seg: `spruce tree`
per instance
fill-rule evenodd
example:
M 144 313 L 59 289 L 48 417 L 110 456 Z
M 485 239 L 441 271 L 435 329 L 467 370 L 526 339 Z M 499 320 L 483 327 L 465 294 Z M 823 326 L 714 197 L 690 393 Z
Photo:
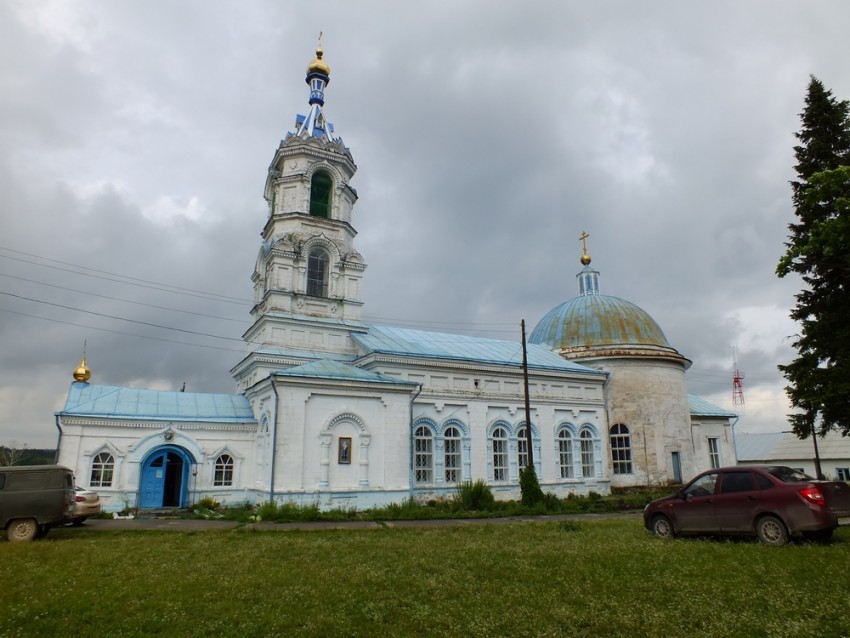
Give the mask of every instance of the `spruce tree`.
M 777 267 L 777 275 L 782 278 L 792 272 L 800 275 L 806 287 L 795 296 L 797 303 L 789 315 L 801 326 L 793 344 L 799 355 L 790 364 L 779 366 L 787 381 L 786 391 L 796 412 L 788 416 L 794 431 L 801 438 L 835 429 L 850 435 L 850 102 L 836 100 L 820 81 L 812 76 L 801 118 L 803 128 L 795 134 L 800 143 L 795 147 L 797 180 L 792 181 L 792 200 L 798 221 L 789 225 L 787 248 Z

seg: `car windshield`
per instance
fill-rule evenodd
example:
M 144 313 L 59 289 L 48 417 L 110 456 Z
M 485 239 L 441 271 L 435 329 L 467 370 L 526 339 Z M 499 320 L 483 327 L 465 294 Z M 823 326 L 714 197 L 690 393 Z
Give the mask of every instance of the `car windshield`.
M 767 472 L 777 478 L 781 481 L 790 483 L 799 482 L 807 482 L 815 480 L 815 479 L 800 470 L 784 466 L 773 466 L 764 468 Z

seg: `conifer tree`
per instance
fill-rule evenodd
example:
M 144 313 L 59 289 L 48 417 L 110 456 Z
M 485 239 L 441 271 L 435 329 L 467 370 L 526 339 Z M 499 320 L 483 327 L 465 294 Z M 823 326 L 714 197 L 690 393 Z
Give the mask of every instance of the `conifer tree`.
M 835 429 L 850 435 L 850 102 L 836 100 L 817 78 L 812 77 L 801 118 L 803 128 L 795 134 L 800 143 L 795 147 L 797 180 L 792 181 L 792 200 L 798 221 L 789 225 L 787 248 L 777 267 L 777 275 L 782 278 L 792 272 L 800 275 L 806 287 L 795 296 L 797 303 L 789 315 L 801 326 L 793 344 L 799 355 L 790 364 L 779 366 L 787 381 L 786 391 L 796 412 L 789 416 L 794 432 L 801 438 Z

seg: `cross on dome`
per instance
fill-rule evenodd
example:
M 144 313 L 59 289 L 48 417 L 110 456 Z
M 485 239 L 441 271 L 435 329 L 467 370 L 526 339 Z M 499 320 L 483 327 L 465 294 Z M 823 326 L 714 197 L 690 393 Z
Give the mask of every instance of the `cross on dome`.
M 330 67 L 323 59 L 322 32 L 320 32 L 315 58 L 308 64 L 305 81 L 310 87 L 310 95 L 309 99 L 310 109 L 307 115 L 298 115 L 296 119 L 296 136 L 312 136 L 330 141 L 340 141 L 338 137 L 334 135 L 334 126 L 326 120 L 322 110 L 324 103 L 324 91 L 330 80 Z

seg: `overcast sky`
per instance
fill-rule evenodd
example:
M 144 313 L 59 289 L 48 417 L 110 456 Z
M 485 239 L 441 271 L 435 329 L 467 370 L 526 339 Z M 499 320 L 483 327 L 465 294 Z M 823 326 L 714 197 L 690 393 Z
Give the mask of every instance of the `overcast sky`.
M 268 209 L 262 197 L 267 167 L 280 140 L 307 106 L 306 64 L 312 59 L 320 29 L 331 74 L 324 110 L 357 162 L 356 246 L 366 261 L 364 315 L 368 321 L 518 340 L 521 318 L 532 328 L 547 311 L 575 295 L 583 229 L 604 293 L 634 301 L 656 319 L 673 347 L 694 362 L 688 374 L 689 391 L 732 410 L 732 347 L 746 379 L 737 432 L 784 431 L 789 410 L 777 365 L 793 358 L 789 336 L 797 332 L 787 315 L 801 282 L 773 274 L 793 215 L 788 182 L 793 176 L 793 144 L 811 73 L 842 99 L 850 98 L 850 2 L 489 2 L 239 2 L 43 1 L 0 1 L 0 443 L 53 448 L 57 439 L 54 412 L 61 409 L 85 345 L 93 383 L 204 392 L 234 392 L 229 370 L 242 358 L 252 296 L 250 279 Z

